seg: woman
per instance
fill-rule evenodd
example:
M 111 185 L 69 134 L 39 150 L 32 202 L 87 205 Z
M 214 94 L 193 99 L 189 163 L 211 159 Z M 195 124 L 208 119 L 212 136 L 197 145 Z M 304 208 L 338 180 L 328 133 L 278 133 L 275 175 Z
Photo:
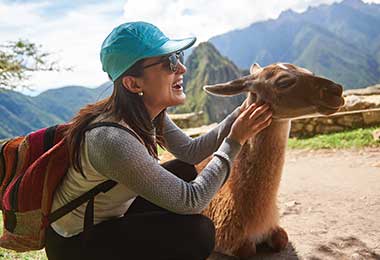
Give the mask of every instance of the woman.
M 120 25 L 113 30 L 103 43 L 101 50 L 101 60 L 103 69 L 114 83 L 114 89 L 111 97 L 86 107 L 77 114 L 67 132 L 67 139 L 70 150 L 71 165 L 65 178 L 56 192 L 53 203 L 53 210 L 66 204 L 105 180 L 110 179 L 116 181 L 117 185 L 107 192 L 98 194 L 95 198 L 94 207 L 94 227 L 86 235 L 85 244 L 82 238 L 85 209 L 86 205 L 82 205 L 52 224 L 47 233 L 46 250 L 49 259 L 204 259 L 213 251 L 215 230 L 211 220 L 200 214 L 226 180 L 233 160 L 246 140 L 268 126 L 271 121 L 271 113 L 267 105 L 246 107 L 245 103 L 231 114 L 215 128 L 208 133 L 195 139 L 188 138 L 170 119 L 165 112 L 166 107 L 184 104 L 185 96 L 182 89 L 183 77 L 186 69 L 182 61 L 183 51 L 194 44 L 196 38 L 190 38 L 179 40 L 169 40 L 156 26 L 143 22 L 134 22 Z M 179 159 L 162 165 L 158 164 L 156 144 L 164 147 Z M 88 126 L 97 122 L 114 122 L 127 127 L 129 131 L 110 126 L 102 126 L 86 131 Z M 212 154 L 213 158 L 207 166 L 197 177 L 194 165 Z

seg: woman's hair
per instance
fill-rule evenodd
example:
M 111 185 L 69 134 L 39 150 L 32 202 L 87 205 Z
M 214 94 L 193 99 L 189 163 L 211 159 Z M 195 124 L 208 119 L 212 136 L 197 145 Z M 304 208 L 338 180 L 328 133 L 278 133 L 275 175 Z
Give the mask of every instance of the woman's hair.
M 164 109 L 154 120 L 156 128 L 156 141 L 152 130 L 154 129 L 149 115 L 143 102 L 142 97 L 127 90 L 123 85 L 122 78 L 128 75 L 140 78 L 143 74 L 142 61 L 141 59 L 114 81 L 114 88 L 111 96 L 95 103 L 88 105 L 80 110 L 77 114 L 71 121 L 66 130 L 66 140 L 68 145 L 70 162 L 74 169 L 80 172 L 84 175 L 81 163 L 81 146 L 84 136 L 86 127 L 96 118 L 100 115 L 113 116 L 118 120 L 122 120 L 140 136 L 144 143 L 148 151 L 153 157 L 158 158 L 157 145 L 164 146 L 164 140 L 162 134 L 164 113 Z

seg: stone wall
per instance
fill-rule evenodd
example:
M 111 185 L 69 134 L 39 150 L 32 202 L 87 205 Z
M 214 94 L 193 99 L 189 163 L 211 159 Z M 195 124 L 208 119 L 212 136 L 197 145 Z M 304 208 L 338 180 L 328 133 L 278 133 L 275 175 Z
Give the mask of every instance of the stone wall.
M 292 120 L 290 135 L 292 137 L 310 137 L 319 134 L 323 134 L 343 131 L 348 129 L 363 128 L 373 126 L 380 125 L 380 108 L 373 109 L 364 110 L 356 111 L 352 111 L 337 113 L 337 114 L 326 117 L 321 116 Z
M 179 114 L 170 114 L 169 116 L 180 128 L 184 129 L 198 127 L 204 125 L 205 121 L 204 113 L 202 111 L 200 112 L 189 113 Z

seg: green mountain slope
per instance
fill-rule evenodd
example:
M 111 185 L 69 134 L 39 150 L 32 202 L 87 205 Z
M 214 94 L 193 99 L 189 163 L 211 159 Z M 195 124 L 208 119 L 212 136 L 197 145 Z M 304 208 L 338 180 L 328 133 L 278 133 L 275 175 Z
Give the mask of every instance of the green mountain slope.
M 225 82 L 241 76 L 242 72 L 229 60 L 221 55 L 211 43 L 201 43 L 196 47 L 188 58 L 185 64 L 188 70 L 184 78 L 185 91 L 187 98 L 185 105 L 175 108 L 173 112 L 181 113 L 185 112 L 204 111 L 208 122 L 213 122 L 222 120 L 222 119 L 242 102 L 244 96 L 222 97 L 217 97 L 206 94 L 202 88 L 204 85 Z
M 294 49 L 297 49 L 299 41 L 304 43 L 297 57 L 292 62 L 301 66 L 312 69 L 314 73 L 333 79 L 348 88 L 352 88 L 356 86 L 367 86 L 378 80 L 380 75 L 380 72 L 377 68 L 377 63 L 374 58 L 360 51 L 354 46 L 345 44 L 342 40 L 329 33 L 310 24 L 302 28 L 294 42 Z
M 0 126 L 0 139 L 5 138 L 11 136 L 21 135 L 44 126 L 56 124 L 61 120 L 56 116 L 40 108 L 36 102 L 32 98 L 13 91 L 0 91 L 0 122 L 2 122 Z
M 299 20 L 313 24 L 325 29 L 343 39 L 347 43 L 354 45 L 358 48 L 367 51 L 373 51 L 374 40 L 380 35 L 380 27 L 375 25 L 380 25 L 380 11 L 377 11 L 374 4 L 370 9 L 369 5 L 365 4 L 360 1 L 353 1 L 349 0 L 341 3 L 337 3 L 330 5 L 323 5 L 318 8 L 310 8 L 309 11 L 296 16 Z M 373 14 L 370 14 L 365 10 L 373 10 Z
M 103 98 L 108 94 L 109 95 L 112 88 L 107 89 L 110 83 L 101 86 L 95 89 L 92 89 L 79 86 L 69 86 L 56 89 L 49 90 L 42 93 L 34 98 L 33 99 L 38 105 L 41 110 L 48 111 L 57 116 L 60 120 L 65 121 L 69 120 L 84 104 L 95 102 Z M 102 91 L 104 93 L 102 96 Z

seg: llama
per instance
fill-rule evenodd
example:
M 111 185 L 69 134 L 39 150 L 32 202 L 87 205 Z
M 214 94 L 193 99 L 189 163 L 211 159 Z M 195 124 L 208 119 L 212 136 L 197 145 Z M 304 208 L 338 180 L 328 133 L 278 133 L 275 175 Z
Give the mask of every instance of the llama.
M 275 251 L 280 251 L 288 245 L 288 237 L 286 231 L 279 226 L 279 214 L 277 204 L 277 195 L 284 163 L 286 146 L 290 129 L 290 119 L 316 113 L 327 115 L 335 113 L 344 103 L 342 96 L 343 87 L 327 79 L 315 76 L 312 72 L 291 64 L 279 63 L 262 68 L 257 63 L 251 66 L 250 75 L 225 83 L 203 87 L 207 92 L 216 95 L 233 95 L 248 91 L 249 104 L 255 102 L 260 103 L 265 102 L 270 104 L 273 112 L 273 120 L 271 125 L 246 142 L 232 165 L 230 177 L 213 199 L 203 213 L 212 219 L 216 228 L 216 251 L 229 255 L 245 258 L 252 256 L 256 253 L 256 244 L 266 242 Z M 207 160 L 196 166 L 199 171 L 206 165 Z

